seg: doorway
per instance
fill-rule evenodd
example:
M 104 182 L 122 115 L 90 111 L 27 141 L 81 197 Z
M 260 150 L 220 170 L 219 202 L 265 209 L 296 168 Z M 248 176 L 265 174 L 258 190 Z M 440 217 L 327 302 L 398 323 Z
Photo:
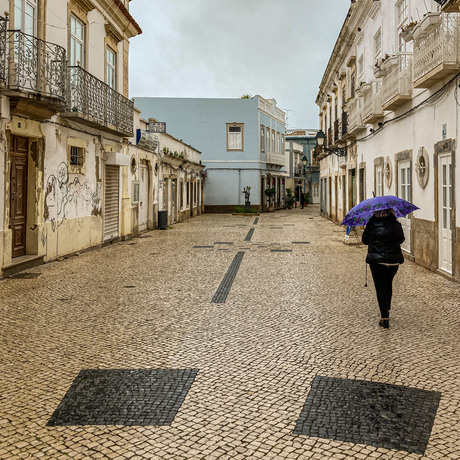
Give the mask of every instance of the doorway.
M 411 202 L 412 197 L 411 184 L 411 164 L 410 160 L 398 162 L 398 197 Z M 409 253 L 411 252 L 411 219 L 410 215 L 404 217 L 398 218 L 401 224 L 404 232 L 405 240 L 401 247 L 405 251 Z
M 10 156 L 11 160 L 10 187 L 10 227 L 12 231 L 12 258 L 26 255 L 27 194 L 28 156 L 28 151 L 29 143 L 28 138 L 13 135 Z
M 149 201 L 148 197 L 149 183 L 149 170 L 148 166 L 145 161 L 146 160 L 142 160 L 139 169 L 139 231 L 141 232 L 147 230 L 148 218 Z
M 438 214 L 439 236 L 439 268 L 447 273 L 452 274 L 452 195 L 453 191 L 452 184 L 452 159 L 450 154 L 438 157 Z

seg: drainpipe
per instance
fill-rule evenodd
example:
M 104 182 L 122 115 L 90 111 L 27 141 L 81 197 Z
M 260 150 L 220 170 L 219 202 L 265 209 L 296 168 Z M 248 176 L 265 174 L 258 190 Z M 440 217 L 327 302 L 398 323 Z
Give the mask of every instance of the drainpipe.
M 238 169 L 239 176 L 238 187 L 238 203 L 239 207 L 241 205 L 240 201 L 241 193 L 241 169 Z

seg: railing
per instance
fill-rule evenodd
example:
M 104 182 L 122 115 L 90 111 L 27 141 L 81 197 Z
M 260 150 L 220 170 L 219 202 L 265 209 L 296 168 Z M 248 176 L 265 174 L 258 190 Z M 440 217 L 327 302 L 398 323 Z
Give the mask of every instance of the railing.
M 297 177 L 304 177 L 305 175 L 305 168 L 302 166 L 298 166 L 294 168 L 294 176 Z
M 267 151 L 267 163 L 274 164 L 275 164 L 279 166 L 284 166 L 285 164 L 285 154 L 276 153 L 276 152 L 269 151 L 268 153 Z
M 363 94 L 363 121 L 366 123 L 371 123 L 383 115 L 382 102 L 381 81 L 371 81 L 371 88 Z
M 398 59 L 397 64 L 387 70 L 387 72 L 383 79 L 382 86 L 382 105 L 385 110 L 389 102 L 398 97 L 407 98 L 412 94 L 412 53 L 398 53 Z
M 336 119 L 334 122 L 334 143 L 337 143 L 340 138 L 340 128 L 339 119 Z
M 347 103 L 348 123 L 348 132 L 352 131 L 357 127 L 358 123 L 358 111 L 357 102 L 358 102 L 357 98 L 354 98 Z
M 446 64 L 458 67 L 460 63 L 460 18 L 458 13 L 453 13 L 447 14 L 443 13 L 439 24 L 435 25 L 427 35 L 420 39 L 415 40 L 413 52 L 414 60 L 414 81 L 421 79 L 431 71 L 441 64 Z
M 0 76 L 0 84 L 6 84 L 6 64 L 5 66 L 6 58 L 6 46 L 7 30 L 8 20 L 4 18 L 0 18 Z
M 341 133 L 341 137 L 343 137 L 347 134 L 348 130 L 348 116 L 347 112 L 343 112 L 342 114 Z
M 58 45 L 52 44 L 17 30 L 6 30 L 6 21 L 2 20 L 0 24 L 0 80 L 7 89 L 31 92 L 57 99 L 64 103 L 65 99 L 66 57 L 65 49 Z
M 275 111 L 273 114 L 271 110 L 272 106 L 271 102 L 259 97 L 259 103 L 258 107 L 262 110 L 269 114 L 270 114 L 283 123 L 285 122 L 285 113 L 281 110 L 279 108 L 275 107 Z
M 100 124 L 107 127 L 112 127 L 125 135 L 133 136 L 133 113 L 134 103 L 91 74 L 78 66 L 69 68 L 69 80 L 70 84 L 68 102 L 68 111 L 82 113 L 93 118 Z

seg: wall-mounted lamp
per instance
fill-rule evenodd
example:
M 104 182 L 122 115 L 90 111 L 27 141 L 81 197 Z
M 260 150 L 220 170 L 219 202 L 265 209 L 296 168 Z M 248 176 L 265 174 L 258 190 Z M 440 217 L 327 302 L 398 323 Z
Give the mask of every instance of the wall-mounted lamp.
M 326 137 L 325 133 L 321 130 L 319 130 L 315 137 L 316 138 L 316 142 L 319 148 L 323 151 L 329 153 L 331 153 L 339 157 L 342 157 L 347 155 L 347 145 L 333 149 L 331 149 L 324 147 L 324 142 Z

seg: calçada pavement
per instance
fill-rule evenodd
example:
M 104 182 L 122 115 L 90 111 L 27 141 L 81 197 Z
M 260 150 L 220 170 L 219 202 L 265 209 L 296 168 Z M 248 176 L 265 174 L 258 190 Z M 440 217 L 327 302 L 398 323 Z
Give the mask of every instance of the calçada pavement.
M 460 459 L 460 356 L 459 285 L 406 260 L 395 277 L 390 329 L 378 328 L 379 313 L 371 278 L 365 288 L 365 246 L 344 244 L 345 229 L 319 216 L 318 205 L 302 209 L 284 210 L 251 218 L 219 214 L 202 215 L 168 229 L 148 232 L 137 238 L 28 270 L 17 276 L 0 281 L 1 366 L 0 381 L 0 459 L 40 458 L 45 459 L 375 459 Z

